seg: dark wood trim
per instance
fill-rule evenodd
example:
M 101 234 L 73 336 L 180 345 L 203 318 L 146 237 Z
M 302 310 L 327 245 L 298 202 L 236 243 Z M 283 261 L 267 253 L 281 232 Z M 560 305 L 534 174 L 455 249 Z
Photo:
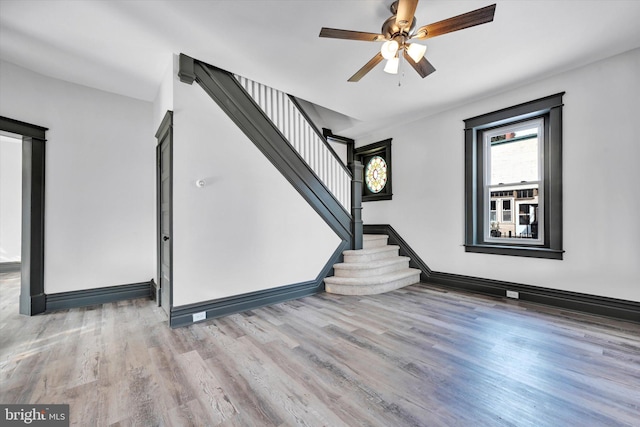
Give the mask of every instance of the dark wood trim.
M 351 238 L 351 216 L 319 179 L 297 152 L 286 140 L 267 116 L 230 73 L 199 61 L 194 61 L 196 81 L 282 174 L 325 221 L 343 241 L 349 242 Z
M 516 256 L 536 258 L 551 259 L 561 260 L 563 256 L 563 251 L 554 250 L 549 248 L 542 247 L 524 246 L 521 247 L 517 246 L 474 244 L 476 245 L 465 245 L 465 251 L 471 253 L 478 253 L 502 255 Z
M 181 53 L 179 56 L 179 65 L 178 76 L 181 82 L 189 84 L 192 84 L 196 77 L 194 70 L 194 59 L 188 56 Z
M 150 280 L 149 282 L 145 282 L 83 290 L 57 293 L 46 295 L 46 304 L 47 312 L 101 304 L 112 302 L 140 298 L 151 298 L 153 285 Z
M 173 111 L 168 110 L 162 120 L 155 135 L 155 139 L 161 139 L 163 135 L 170 131 L 173 124 Z M 157 141 L 157 145 L 159 145 L 159 141 Z
M 169 313 L 173 303 L 173 195 L 173 111 L 168 110 L 162 120 L 155 135 L 157 140 L 156 153 L 156 236 L 157 258 L 157 283 L 153 281 L 153 293 L 158 306 L 169 304 L 167 311 Z M 161 250 L 163 235 L 161 227 L 161 217 L 162 213 L 161 198 L 161 160 L 162 142 L 168 138 L 169 150 L 169 154 L 171 161 L 170 167 L 169 202 L 169 231 L 170 238 L 169 245 L 170 268 L 169 287 L 169 301 L 162 301 L 162 292 L 161 288 L 162 280 L 162 261 Z
M 353 163 L 354 159 L 355 147 L 355 140 L 345 137 L 333 134 L 331 130 L 323 127 L 322 132 L 323 135 L 328 141 L 329 139 L 335 142 L 340 143 L 347 145 L 347 160 L 346 164 L 348 165 Z
M 550 248 L 558 250 L 564 253 L 563 249 L 563 190 L 562 155 L 563 151 L 562 144 L 562 126 L 557 124 L 562 124 L 562 105 L 556 105 L 550 108 L 549 115 L 549 120 L 551 124 L 548 128 L 545 126 L 546 135 L 552 143 L 547 146 L 548 152 L 545 152 L 547 164 L 545 170 L 552 176 L 545 176 L 545 181 L 547 185 L 545 188 L 545 201 L 550 204 L 548 224 L 546 232 L 549 233 L 548 239 Z M 559 102 L 562 102 L 561 93 Z
M 363 171 L 363 166 L 361 162 L 356 160 L 350 165 L 352 177 L 351 186 L 351 201 L 352 223 L 352 240 L 351 249 L 358 250 L 363 248 L 363 223 L 361 213 L 362 209 Z
M 158 303 L 159 299 L 159 287 L 153 278 L 150 282 L 150 298 Z
M 46 141 L 45 136 L 47 128 L 0 116 L 0 130 L 22 135 L 22 229 L 20 314 L 33 315 L 44 312 L 46 308 L 46 296 L 44 292 L 44 285 L 45 187 Z
M 427 282 L 462 290 L 505 298 L 507 290 L 519 292 L 519 300 L 543 304 L 550 306 L 592 314 L 600 315 L 640 323 L 640 302 L 629 301 L 599 296 L 553 289 L 515 283 L 439 272 L 431 272 Z
M 565 92 L 561 92 L 549 96 L 526 102 L 470 118 L 464 120 L 465 124 L 465 130 L 470 129 L 482 129 L 490 127 L 502 126 L 503 124 L 514 121 L 514 117 L 518 120 L 528 119 L 552 108 L 561 107 L 563 104 L 562 98 Z
M 421 270 L 421 281 L 427 281 L 431 273 L 431 269 L 428 266 L 408 244 L 390 224 L 377 224 L 375 225 L 365 224 L 363 228 L 365 234 L 381 234 L 389 236 L 388 244 L 400 246 L 399 255 L 408 257 L 411 259 L 410 263 L 410 267 Z
M 48 128 L 43 127 L 20 121 L 2 116 L 0 116 L 0 130 L 12 133 L 26 137 L 31 137 L 40 139 L 44 140 L 46 132 Z
M 21 261 L 22 265 L 21 280 L 20 313 L 30 315 L 45 312 L 44 273 L 45 203 L 45 140 L 34 137 L 25 137 L 23 139 L 23 169 L 22 203 L 22 248 Z
M 355 142 L 356 141 L 350 138 L 334 134 L 333 133 L 331 129 L 326 128 L 322 128 L 322 133 L 325 138 L 331 138 L 335 140 L 337 142 L 345 144 L 354 144 Z
M 465 251 L 469 252 L 562 260 L 564 252 L 563 248 L 562 197 L 562 99 L 564 92 L 552 95 L 464 120 L 465 160 Z M 483 132 L 490 128 L 512 124 L 538 117 L 544 118 L 544 210 L 541 214 L 544 219 L 544 228 L 540 231 L 544 237 L 544 245 L 510 244 L 489 242 L 485 241 L 484 230 L 485 220 L 483 186 L 484 175 L 483 170 Z
M 392 177 L 393 173 L 392 160 L 392 150 L 391 146 L 392 142 L 392 137 L 384 140 L 364 146 L 356 148 L 354 151 L 354 159 L 361 162 L 366 169 L 367 162 L 366 161 L 367 157 L 375 155 L 379 155 L 384 158 L 384 159 L 387 164 L 387 182 L 383 190 L 378 193 L 372 193 L 366 188 L 366 184 L 363 179 L 363 192 L 362 201 L 365 202 L 370 201 L 391 200 L 393 195 L 392 190 Z
M 21 262 L 2 262 L 4 263 L 0 263 L 0 273 L 4 273 L 19 272 L 21 271 Z
M 290 300 L 312 295 L 322 291 L 323 287 L 320 286 L 314 281 L 243 294 L 201 303 L 187 305 L 173 308 L 171 312 L 170 326 L 174 328 L 193 324 L 193 314 L 202 312 L 206 312 L 206 320 L 249 310 Z

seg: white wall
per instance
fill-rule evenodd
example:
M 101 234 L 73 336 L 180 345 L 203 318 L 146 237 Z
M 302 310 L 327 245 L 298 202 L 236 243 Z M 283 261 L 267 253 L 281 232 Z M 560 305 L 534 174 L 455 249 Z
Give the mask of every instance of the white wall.
M 430 267 L 436 271 L 501 280 L 640 302 L 640 200 L 638 189 L 640 181 L 640 143 L 637 125 L 640 115 L 640 48 L 618 56 L 439 114 L 356 139 L 359 146 L 393 137 L 393 200 L 364 203 L 363 216 L 365 224 L 390 223 Z M 563 112 L 564 248 L 566 252 L 562 261 L 468 253 L 464 252 L 464 119 L 557 93 L 565 91 Z
M 173 111 L 173 92 L 174 76 L 177 72 L 178 68 L 178 55 L 174 55 L 168 59 L 167 67 L 166 69 L 160 86 L 153 104 L 153 129 L 157 131 L 167 111 Z M 157 140 L 153 143 L 157 145 Z
M 0 263 L 11 262 L 20 262 L 21 258 L 21 205 L 22 183 L 22 139 L 0 135 Z
M 45 226 L 45 294 L 148 281 L 156 275 L 155 216 L 155 152 L 152 104 L 47 77 L 6 62 L 0 62 L 0 115 L 48 128 L 46 149 Z
M 174 131 L 173 268 L 174 305 L 177 306 L 314 280 L 341 242 L 335 234 L 269 161 L 197 84 L 189 85 L 179 82 L 174 73 Z M 203 178 L 207 184 L 202 188 L 196 187 L 195 182 Z

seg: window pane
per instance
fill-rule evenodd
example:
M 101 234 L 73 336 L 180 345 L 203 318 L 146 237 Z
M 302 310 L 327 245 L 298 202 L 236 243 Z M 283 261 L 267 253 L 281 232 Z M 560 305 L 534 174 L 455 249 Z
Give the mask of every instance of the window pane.
M 484 235 L 489 239 L 525 239 L 536 240 L 535 244 L 542 244 L 537 232 L 537 209 L 538 211 L 542 155 L 541 150 L 543 120 L 537 120 L 507 126 L 489 131 L 484 135 L 486 147 L 485 157 L 487 184 L 486 193 L 489 197 L 487 221 L 488 230 Z
M 539 127 L 535 126 L 524 129 L 520 131 L 501 134 L 491 137 L 490 146 L 490 164 L 489 185 L 501 184 L 518 183 L 524 181 L 539 181 L 539 152 L 537 132 Z

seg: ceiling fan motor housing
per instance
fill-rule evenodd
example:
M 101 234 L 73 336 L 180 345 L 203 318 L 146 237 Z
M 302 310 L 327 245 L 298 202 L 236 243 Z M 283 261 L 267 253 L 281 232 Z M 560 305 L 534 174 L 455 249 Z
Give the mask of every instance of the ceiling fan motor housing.
M 381 32 L 385 37 L 388 41 L 389 40 L 396 38 L 394 37 L 403 36 L 407 39 L 410 33 L 414 30 L 416 25 L 416 21 L 415 16 L 412 20 L 412 23 L 408 28 L 402 29 L 397 25 L 396 20 L 396 15 L 394 14 L 383 23 L 382 27 Z

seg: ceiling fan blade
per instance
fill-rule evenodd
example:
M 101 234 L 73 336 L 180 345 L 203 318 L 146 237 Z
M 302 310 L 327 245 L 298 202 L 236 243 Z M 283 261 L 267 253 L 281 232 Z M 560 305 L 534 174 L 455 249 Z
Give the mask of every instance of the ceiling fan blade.
M 323 27 L 320 32 L 319 37 L 342 39 L 364 41 L 381 41 L 386 38 L 381 34 L 365 32 L 346 30 L 327 28 Z
M 408 54 L 405 48 L 403 52 L 404 57 L 408 63 L 412 66 L 419 75 L 423 78 L 436 71 L 432 64 L 424 57 L 416 63 Z
M 418 2 L 418 0 L 399 0 L 397 8 L 396 19 L 396 24 L 401 30 L 403 29 L 408 30 L 410 27 L 413 21 Z
M 351 82 L 357 82 L 363 77 L 384 59 L 381 53 L 379 51 L 373 58 L 352 76 L 348 81 Z
M 493 21 L 496 5 L 494 4 L 489 6 L 434 23 L 423 26 L 416 30 L 412 38 L 425 39 L 434 37 L 463 29 Z

